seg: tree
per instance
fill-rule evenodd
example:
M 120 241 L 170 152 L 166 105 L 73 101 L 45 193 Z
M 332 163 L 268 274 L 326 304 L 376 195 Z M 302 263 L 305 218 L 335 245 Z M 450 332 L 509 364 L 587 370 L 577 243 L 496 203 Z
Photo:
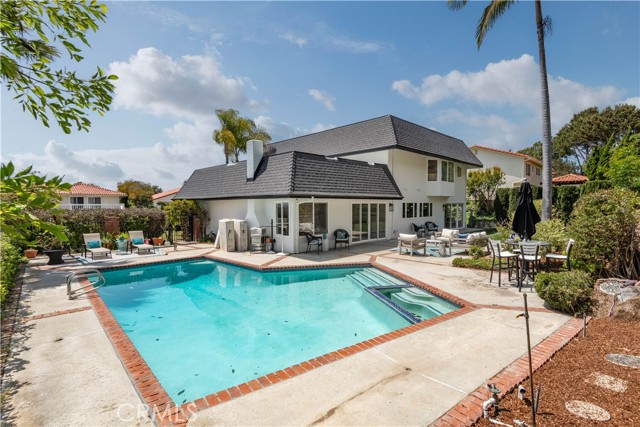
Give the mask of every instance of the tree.
M 247 142 L 252 139 L 257 139 L 266 143 L 271 140 L 270 135 L 263 129 L 256 125 L 253 120 L 239 116 L 239 111 L 232 109 L 223 110 L 217 108 L 216 113 L 221 125 L 221 129 L 213 131 L 213 139 L 217 144 L 222 146 L 225 154 L 225 162 L 228 164 L 230 160 L 237 161 L 240 153 L 246 153 Z
M 542 17 L 541 0 L 534 0 L 539 56 L 539 68 L 541 84 L 542 128 L 542 161 L 543 165 L 542 176 L 543 194 L 542 219 L 547 220 L 551 218 L 551 180 L 552 176 L 551 165 L 552 152 L 551 137 L 550 105 L 546 65 L 546 58 L 544 42 L 545 29 L 550 28 L 551 19 Z M 492 0 L 484 10 L 483 14 L 479 20 L 476 31 L 476 38 L 478 49 L 480 48 L 485 36 L 499 18 L 514 4 L 516 0 Z M 465 6 L 468 0 L 448 0 L 449 9 L 459 10 Z
M 505 183 L 505 174 L 499 167 L 495 166 L 491 168 L 471 171 L 467 177 L 467 195 L 475 200 L 478 207 L 479 213 L 487 214 L 491 212 L 492 203 L 495 198 L 498 187 Z
M 640 109 L 634 106 L 626 104 L 620 104 L 613 108 L 608 107 L 601 111 L 596 107 L 590 107 L 573 116 L 570 122 L 561 128 L 554 138 L 554 148 L 560 156 L 577 164 L 581 173 L 587 173 L 587 164 L 591 155 L 596 148 L 605 145 L 611 138 L 613 144 L 617 144 L 628 133 L 635 134 L 640 133 Z
M 45 176 L 40 176 L 32 172 L 31 166 L 20 171 L 16 171 L 13 163 L 1 164 L 0 172 L 1 188 L 0 195 L 1 199 L 0 208 L 0 223 L 2 227 L 2 233 L 11 239 L 22 240 L 30 233 L 32 227 L 48 232 L 64 243 L 68 238 L 63 232 L 62 227 L 50 222 L 44 221 L 40 219 L 31 212 L 35 210 L 54 210 L 61 198 L 58 191 L 69 191 L 72 185 L 62 182 L 62 177 L 57 176 L 49 179 Z
M 612 181 L 613 185 L 616 187 L 628 189 L 640 192 L 640 134 L 628 135 L 622 140 L 609 159 L 609 169 L 604 173 L 605 177 Z
M 78 130 L 88 130 L 91 124 L 87 116 L 87 110 L 94 111 L 101 115 L 109 109 L 114 89 L 112 81 L 118 78 L 114 75 L 105 75 L 100 68 L 88 79 L 79 78 L 74 71 L 52 68 L 53 61 L 61 56 L 60 48 L 65 51 L 74 62 L 82 61 L 81 50 L 73 41 L 80 40 L 84 45 L 89 46 L 86 35 L 89 30 L 94 31 L 98 29 L 97 21 L 105 21 L 107 7 L 96 2 L 45 1 L 13 0 L 2 2 L 0 12 L 1 17 L 0 36 L 2 43 L 2 52 L 0 56 L 0 74 L 7 89 L 15 93 L 15 99 L 30 113 L 48 127 L 50 114 L 66 134 L 70 132 L 74 122 Z
M 135 180 L 127 180 L 117 184 L 118 191 L 128 194 L 128 199 L 127 204 L 129 206 L 141 208 L 148 207 L 152 207 L 153 205 L 151 197 L 155 194 L 162 192 L 161 187 Z
M 553 148 L 552 153 L 552 169 L 553 175 L 558 176 L 576 172 L 575 166 L 571 163 L 564 160 L 558 155 L 558 151 L 555 149 L 555 145 L 552 144 Z M 539 140 L 531 146 L 518 151 L 518 153 L 524 154 L 535 158 L 542 161 L 542 144 Z

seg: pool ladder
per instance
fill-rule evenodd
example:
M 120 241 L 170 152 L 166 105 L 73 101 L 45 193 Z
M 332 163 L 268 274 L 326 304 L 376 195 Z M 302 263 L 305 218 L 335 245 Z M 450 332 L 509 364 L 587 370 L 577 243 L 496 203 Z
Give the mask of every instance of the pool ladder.
M 78 271 L 74 272 L 67 276 L 66 282 L 67 286 L 67 295 L 70 300 L 100 288 L 106 284 L 106 280 L 99 270 L 95 269 L 88 269 L 86 270 Z M 86 285 L 80 286 L 80 288 L 72 290 L 71 287 L 71 283 L 75 280 L 79 280 L 82 279 L 87 279 L 90 283 Z M 89 277 L 95 276 L 99 277 L 96 282 L 91 282 Z

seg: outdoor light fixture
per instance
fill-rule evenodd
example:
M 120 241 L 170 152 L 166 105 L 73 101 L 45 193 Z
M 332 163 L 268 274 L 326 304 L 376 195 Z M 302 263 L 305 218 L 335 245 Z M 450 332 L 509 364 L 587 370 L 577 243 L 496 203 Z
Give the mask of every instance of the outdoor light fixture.
M 389 205 L 389 212 L 393 212 L 394 210 L 394 206 L 392 202 L 390 202 Z

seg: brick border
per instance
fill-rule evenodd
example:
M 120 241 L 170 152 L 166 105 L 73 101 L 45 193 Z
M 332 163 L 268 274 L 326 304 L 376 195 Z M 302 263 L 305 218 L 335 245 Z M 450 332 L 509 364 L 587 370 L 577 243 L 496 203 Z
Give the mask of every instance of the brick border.
M 253 265 L 234 260 L 221 259 L 208 254 L 175 260 L 165 260 L 125 266 L 106 266 L 98 269 L 102 271 L 112 271 L 138 267 L 205 259 L 264 272 L 293 270 L 362 267 L 374 267 L 458 304 L 460 309 L 382 335 L 314 358 L 252 380 L 180 405 L 176 404 L 169 396 L 104 302 L 96 291 L 89 292 L 87 296 L 95 313 L 133 384 L 138 395 L 146 405 L 153 422 L 159 426 L 185 426 L 190 416 L 199 411 L 242 396 L 331 363 L 349 356 L 426 328 L 463 315 L 476 310 L 475 306 L 467 301 L 403 274 L 389 267 L 376 263 L 376 256 L 371 256 L 367 262 L 335 263 L 306 266 L 272 266 L 270 262 L 259 265 Z M 81 284 L 88 284 L 88 280 L 82 279 Z
M 482 385 L 464 398 L 431 425 L 435 427 L 455 427 L 470 426 L 477 422 L 483 415 L 482 403 L 491 397 L 486 385 Z M 583 327 L 582 319 L 571 318 L 558 329 L 532 349 L 532 367 L 534 372 L 536 371 L 579 334 Z M 488 381 L 486 383 L 494 383 L 502 391 L 499 395 L 501 399 L 515 389 L 517 385 L 529 378 L 529 359 L 527 353 L 517 359 Z

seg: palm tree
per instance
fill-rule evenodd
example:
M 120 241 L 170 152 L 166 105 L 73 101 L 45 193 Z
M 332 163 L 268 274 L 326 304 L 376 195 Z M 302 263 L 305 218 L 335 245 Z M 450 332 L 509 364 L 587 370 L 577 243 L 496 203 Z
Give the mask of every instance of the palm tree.
M 550 19 L 542 17 L 541 0 L 535 0 L 536 21 L 539 53 L 539 68 L 541 84 L 542 124 L 542 161 L 543 165 L 542 176 L 543 195 L 542 200 L 542 219 L 547 220 L 551 218 L 551 181 L 552 177 L 551 164 L 552 151 L 551 144 L 550 105 L 546 66 L 546 60 L 544 42 L 545 29 L 550 25 Z M 492 0 L 486 8 L 478 22 L 476 33 L 477 45 L 479 49 L 487 32 L 492 28 L 499 16 L 500 18 L 517 0 Z M 449 9 L 459 10 L 466 5 L 468 0 L 448 0 Z
M 226 162 L 228 165 L 231 156 L 233 161 L 238 161 L 240 153 L 246 152 L 247 142 L 252 139 L 256 139 L 261 140 L 265 144 L 271 140 L 270 135 L 263 129 L 255 124 L 253 120 L 239 116 L 239 112 L 233 109 L 223 110 L 217 108 L 216 113 L 221 124 L 221 129 L 213 131 L 213 138 L 216 143 L 223 146 Z

